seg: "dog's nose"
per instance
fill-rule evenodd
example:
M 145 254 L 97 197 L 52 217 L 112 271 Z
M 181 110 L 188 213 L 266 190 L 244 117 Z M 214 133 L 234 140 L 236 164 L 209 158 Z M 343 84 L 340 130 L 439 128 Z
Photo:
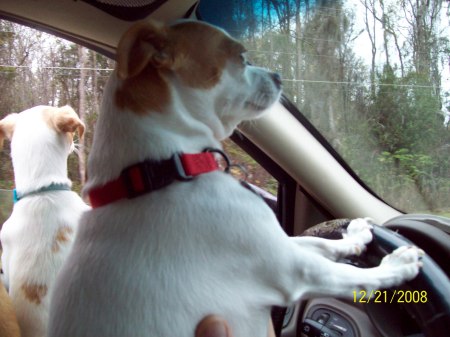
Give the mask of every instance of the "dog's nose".
M 282 85 L 282 81 L 281 76 L 277 73 L 272 73 L 271 75 L 272 79 L 274 82 L 277 88 L 280 89 Z

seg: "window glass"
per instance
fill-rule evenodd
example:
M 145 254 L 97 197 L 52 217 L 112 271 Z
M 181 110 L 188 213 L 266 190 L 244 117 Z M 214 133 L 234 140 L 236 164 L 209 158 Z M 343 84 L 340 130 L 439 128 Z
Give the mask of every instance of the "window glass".
M 38 105 L 62 106 L 69 105 L 77 112 L 86 125 L 86 131 L 82 140 L 75 137 L 76 151 L 68 157 L 68 174 L 73 183 L 73 190 L 80 192 L 85 180 L 85 165 L 93 135 L 92 131 L 96 121 L 104 85 L 114 66 L 113 61 L 93 51 L 67 41 L 39 31 L 0 19 L 0 87 L 2 94 L 0 98 L 0 119 L 13 112 L 19 112 Z M 14 181 L 14 175 L 10 155 L 10 142 L 5 140 L 3 148 L 0 152 L 0 222 L 3 223 L 8 218 L 12 208 Z
M 337 1 L 333 0 L 252 0 L 234 1 L 202 0 L 199 11 L 202 18 L 223 27 L 247 46 L 252 63 L 280 72 L 282 76 L 285 94 L 325 137 L 368 186 L 391 205 L 408 212 L 430 212 L 450 216 L 450 101 L 449 54 L 450 50 L 449 3 L 438 0 L 403 1 L 387 0 L 382 1 L 362 0 Z
M 93 138 L 93 130 L 98 114 L 104 86 L 114 67 L 113 61 L 93 51 L 70 42 L 36 30 L 0 19 L 0 87 L 2 94 L 0 98 L 0 119 L 13 112 L 20 112 L 37 105 L 61 106 L 66 104 L 72 106 L 87 126 L 83 139 L 76 139 L 76 151 L 69 156 L 68 174 L 73 183 L 73 189 L 79 193 L 85 182 L 85 168 Z M 275 179 L 247 154 L 231 141 L 224 141 L 224 149 L 230 157 L 233 164 L 239 164 L 243 169 L 233 168 L 231 173 L 238 178 L 260 187 L 276 196 L 278 184 Z M 3 148 L 0 152 L 0 225 L 8 218 L 12 210 L 14 175 L 10 155 L 10 142 L 5 140 Z
M 268 192 L 274 196 L 276 196 L 278 191 L 278 181 L 248 154 L 233 142 L 230 140 L 223 141 L 223 148 L 229 157 L 231 161 L 235 166 L 231 168 L 231 172 L 237 179 L 244 180 L 251 184 L 261 188 L 265 191 Z

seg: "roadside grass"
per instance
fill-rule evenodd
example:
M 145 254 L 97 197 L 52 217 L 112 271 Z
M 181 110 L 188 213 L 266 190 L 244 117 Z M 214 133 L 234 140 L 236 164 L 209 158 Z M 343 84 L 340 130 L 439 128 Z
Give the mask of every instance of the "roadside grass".
M 239 165 L 245 169 L 245 173 L 238 169 L 231 170 L 232 174 L 239 179 L 243 179 L 250 183 L 255 185 L 276 196 L 278 189 L 278 182 L 261 166 L 238 146 L 230 140 L 223 141 L 224 150 L 230 158 L 233 164 Z

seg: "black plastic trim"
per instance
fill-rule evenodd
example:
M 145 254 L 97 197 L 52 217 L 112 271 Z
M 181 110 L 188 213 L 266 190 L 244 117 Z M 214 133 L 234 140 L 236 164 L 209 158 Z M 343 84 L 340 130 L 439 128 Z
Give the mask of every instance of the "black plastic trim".
M 188 10 L 185 14 L 183 18 L 185 18 L 186 19 L 191 17 L 192 13 L 196 12 L 198 7 L 199 2 L 195 2 Z
M 156 10 L 168 0 L 156 0 L 151 3 L 147 5 L 135 7 L 113 5 L 102 3 L 98 1 L 94 0 L 80 0 L 87 3 L 113 16 L 122 20 L 129 21 L 136 21 L 147 17 Z

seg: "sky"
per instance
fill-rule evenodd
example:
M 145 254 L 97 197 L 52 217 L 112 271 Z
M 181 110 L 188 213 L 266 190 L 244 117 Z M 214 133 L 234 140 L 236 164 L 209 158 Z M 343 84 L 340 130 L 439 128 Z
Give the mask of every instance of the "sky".
M 369 66 L 371 62 L 371 45 L 364 21 L 364 16 L 358 14 L 355 19 L 356 24 L 355 31 L 365 30 L 354 42 L 357 48 L 354 48 L 355 53 L 363 59 L 364 59 L 366 64 Z M 441 94 L 448 105 L 450 105 L 450 97 L 445 99 L 443 95 L 447 92 L 450 95 L 450 55 L 441 66 L 442 74 L 442 90 Z M 441 12 L 440 25 L 441 35 L 450 38 L 450 31 L 449 18 L 446 14 L 449 10 L 450 3 L 447 1 L 443 1 Z M 382 53 L 384 52 L 383 39 L 383 34 L 381 26 L 381 23 L 377 22 L 377 28 L 376 33 L 378 56 L 378 60 L 383 57 Z M 357 12 L 364 13 L 363 9 L 364 7 L 362 3 L 365 0 L 347 0 L 347 7 L 353 9 Z M 403 28 L 406 34 L 407 21 L 404 19 L 397 22 L 396 23 L 399 28 Z M 400 45 L 402 45 L 405 40 L 402 36 L 402 34 L 399 34 Z M 385 0 L 386 5 L 392 2 L 398 2 L 398 0 Z M 392 51 L 391 56 L 395 57 L 396 53 Z

